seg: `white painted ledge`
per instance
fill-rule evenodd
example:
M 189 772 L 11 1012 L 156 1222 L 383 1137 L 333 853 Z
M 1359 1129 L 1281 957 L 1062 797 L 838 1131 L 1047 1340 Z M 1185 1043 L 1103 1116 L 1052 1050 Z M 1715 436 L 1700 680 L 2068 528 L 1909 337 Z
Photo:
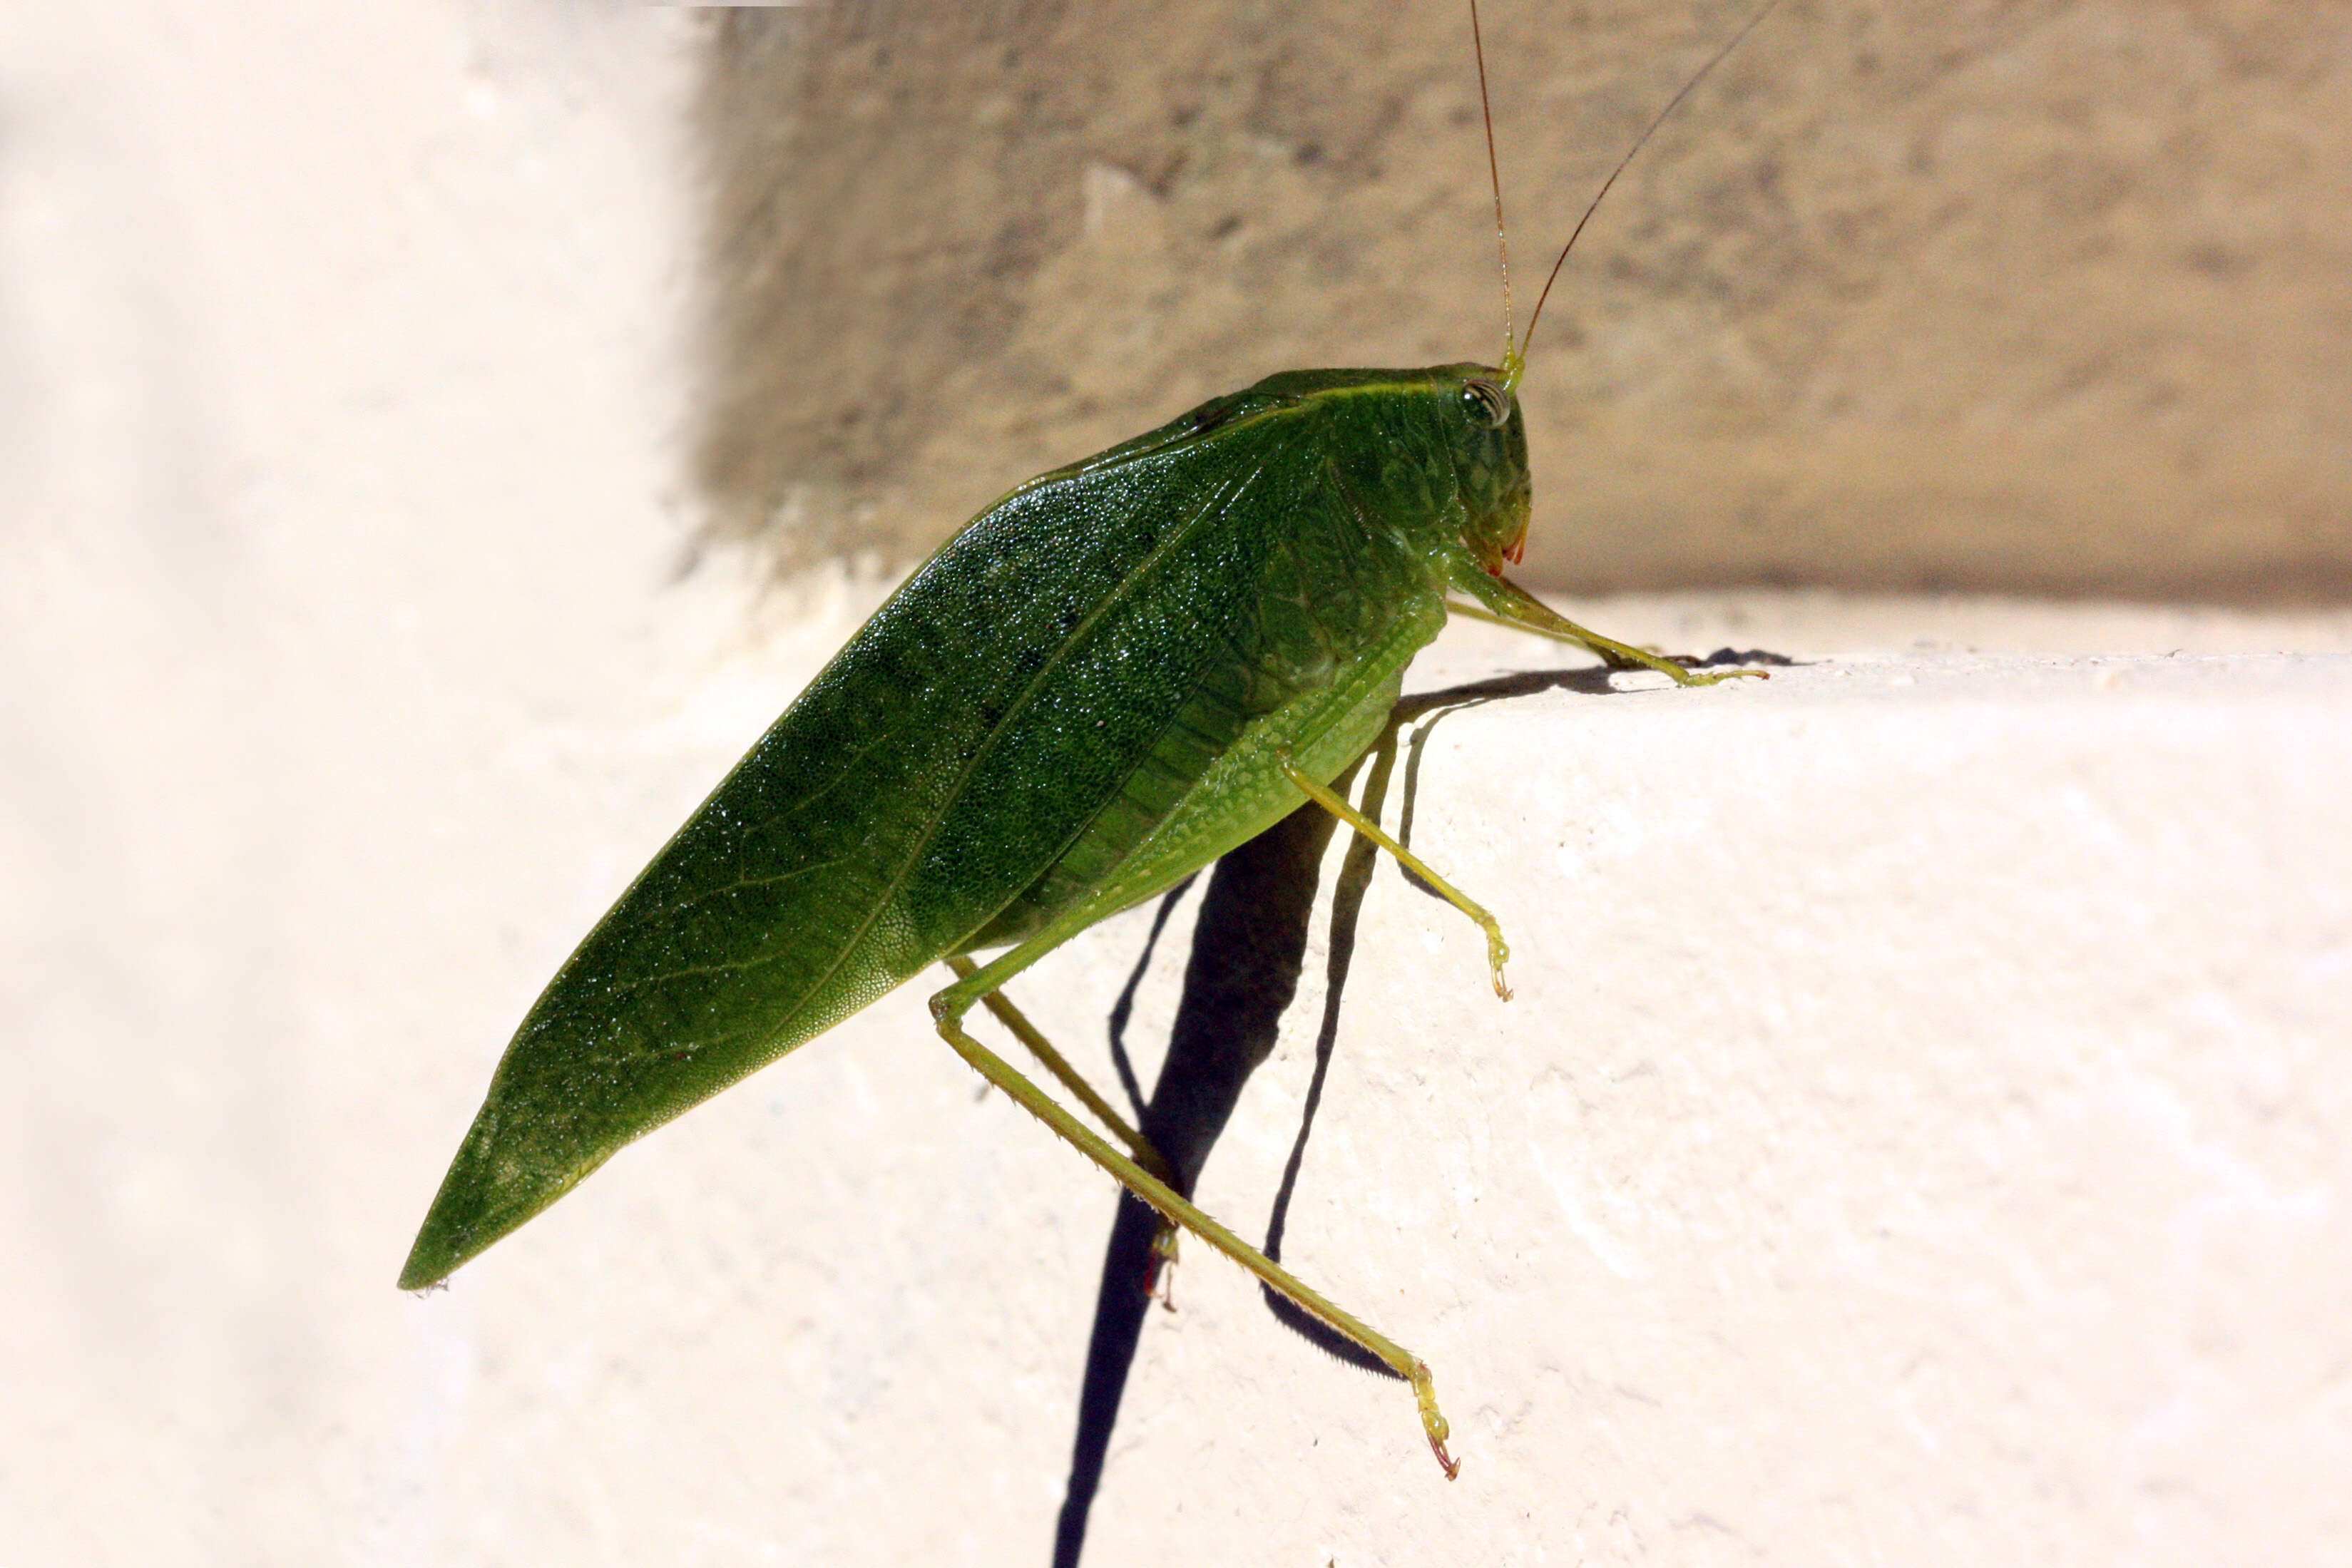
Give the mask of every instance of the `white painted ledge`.
M 2321 1561 L 2352 1542 L 2341 1477 L 2352 1471 L 2352 1104 L 2345 1021 L 2352 997 L 2352 849 L 2338 800 L 2352 758 L 2352 660 L 2326 657 L 1931 657 L 1821 663 L 1731 690 L 1529 697 L 1451 715 L 1433 729 L 1420 772 L 1415 844 L 1501 915 L 1516 945 L 1510 1006 L 1488 994 L 1475 930 L 1383 870 L 1365 907 L 1335 1056 L 1291 1217 L 1286 1258 L 1436 1367 L 1466 1469 L 1447 1488 L 1422 1451 L 1404 1393 L 1334 1365 L 1275 1325 L 1238 1272 L 1195 1251 L 1180 1276 L 1180 1313 L 1149 1322 L 1092 1521 L 1092 1561 Z M 819 1542 L 861 1560 L 1042 1561 L 1065 1469 L 1109 1207 L 1106 1186 L 1000 1100 L 979 1104 L 907 997 L 768 1073 L 724 1111 L 693 1120 L 458 1290 L 511 1400 L 529 1401 L 566 1355 L 594 1365 L 566 1430 L 629 1389 L 644 1424 L 607 1438 L 611 1469 L 689 1428 L 759 1466 L 787 1560 Z M 1299 1117 L 1318 1013 L 1320 914 L 1307 990 L 1210 1163 L 1200 1194 L 1213 1210 L 1259 1235 Z M 1145 935 L 1134 917 L 1075 946 L 1022 989 L 1043 1021 L 1102 1074 L 1101 1021 Z M 1187 937 L 1180 919 L 1145 985 L 1132 1038 L 1150 1052 L 1173 1009 Z M 668 1510 L 693 1479 L 656 1460 Z
M 2352 1544 L 2352 1102 L 2345 1019 L 2352 1014 L 2352 654 L 2203 652 L 2167 656 L 1879 651 L 1906 630 L 1982 646 L 2343 644 L 2328 623 L 1759 598 L 1570 608 L 1611 633 L 1681 647 L 1764 646 L 1811 662 L 1712 691 L 1552 689 L 1445 714 L 1418 753 L 1413 843 L 1505 922 L 1517 999 L 1492 997 L 1473 927 L 1382 867 L 1366 897 L 1328 1080 L 1289 1215 L 1286 1260 L 1430 1361 L 1456 1427 L 1462 1479 L 1441 1481 L 1401 1388 L 1335 1364 L 1274 1322 L 1239 1271 L 1192 1247 L 1171 1313 L 1149 1313 L 1091 1514 L 1088 1562 L 1559 1561 L 2321 1562 Z M 85 835 L 116 834 L 142 882 L 60 857 L 5 911 L 22 937 L 26 1040 L 0 1271 L 21 1285 L 5 1370 L 11 1549 L 87 1561 L 313 1560 L 331 1545 L 362 1563 L 1045 1563 L 1063 1496 L 1113 1197 L 1108 1182 L 964 1071 L 907 990 L 637 1146 L 425 1301 L 393 1291 L 398 1260 L 514 1019 L 600 908 L 857 616 L 860 594 L 804 595 L 795 622 L 746 641 L 736 591 L 715 580 L 580 628 L 644 653 L 634 680 L 589 664 L 552 697 L 544 664 L 436 655 L 398 737 L 364 705 L 299 697 L 272 747 L 284 793 L 157 707 L 135 733 L 184 783 L 161 797 L 110 730 L 78 741 Z M 1297 1001 L 1208 1162 L 1199 1197 L 1248 1236 L 1263 1236 L 1312 1070 L 1332 862 Z M 1136 911 L 1056 954 L 1017 993 L 1086 1070 L 1108 1085 L 1103 1027 L 1150 926 Z M 1541 643 L 1463 627 L 1416 670 L 1418 691 L 1560 664 Z M 1148 1084 L 1181 994 L 1198 893 L 1168 927 L 1129 1027 Z M 424 614 L 463 628 L 468 602 L 425 600 Z M 119 657 L 166 669 L 181 644 Z
M 1515 942 L 1513 1003 L 1494 999 L 1473 928 L 1383 868 L 1367 898 L 1328 1078 L 1289 1219 L 1287 1260 L 1431 1361 L 1457 1429 L 1462 1480 L 1440 1480 L 1402 1389 L 1336 1365 L 1276 1324 L 1238 1271 L 1192 1248 L 1172 1314 L 1150 1314 L 1092 1515 L 1089 1562 L 1471 1561 L 2315 1562 L 2352 1543 L 2352 845 L 2339 801 L 2352 762 L 2352 658 L 2320 656 L 1833 658 L 1714 692 L 1549 693 L 1454 713 L 1434 726 L 1419 767 L 1415 845 L 1498 913 Z M 1108 1185 L 1001 1099 L 982 1100 L 905 993 L 642 1146 L 431 1301 L 398 1307 L 425 1369 L 407 1397 L 432 1449 L 412 1483 L 436 1499 L 447 1556 L 485 1561 L 509 1539 L 569 1561 L 620 1561 L 709 1540 L 714 1560 L 1044 1563 L 1065 1480 L 1112 1197 Z M 1258 1236 L 1298 1124 L 1318 1019 L 1326 905 L 1318 905 L 1306 988 L 1206 1168 L 1202 1200 Z M 1133 915 L 1066 950 L 1020 989 L 1040 1020 L 1107 1084 L 1102 1028 L 1149 925 Z M 479 1085 L 479 1040 L 426 1090 L 443 1113 L 407 1118 L 383 1179 L 420 1204 Z M 1194 895 L 1162 942 L 1130 1027 L 1146 1083 L 1178 998 Z M 1489 674 L 1482 633 L 1433 660 L 1422 687 Z

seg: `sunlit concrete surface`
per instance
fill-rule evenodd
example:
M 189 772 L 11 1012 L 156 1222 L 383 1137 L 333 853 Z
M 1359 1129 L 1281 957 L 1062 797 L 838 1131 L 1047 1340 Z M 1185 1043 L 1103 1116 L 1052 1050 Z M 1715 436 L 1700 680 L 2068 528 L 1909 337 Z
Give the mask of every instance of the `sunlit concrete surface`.
M 675 486 L 682 217 L 671 151 L 686 52 L 667 13 L 428 5 L 404 14 L 179 8 L 92 37 L 20 7 L 0 47 L 0 1563 L 1045 1563 L 1066 1498 L 1114 1192 L 939 1044 L 911 988 L 646 1142 L 425 1300 L 393 1289 L 400 1260 L 509 1030 L 574 939 L 881 591 L 847 573 L 769 591 L 723 555 L 687 571 Z M 1498 699 L 1429 709 L 1401 735 L 1386 814 L 1506 925 L 1516 999 L 1494 998 L 1473 928 L 1381 865 L 1364 892 L 1318 1103 L 1288 1206 L 1285 1259 L 1433 1365 L 1465 1469 L 1443 1482 L 1401 1388 L 1333 1364 L 1274 1321 L 1236 1270 L 1193 1247 L 1141 1332 L 1087 1518 L 1087 1562 L 2328 1562 L 2352 1555 L 2352 1072 L 2351 623 L 2337 616 L 1743 594 L 1565 605 L 1604 632 L 1685 652 L 1757 648 L 1799 662 L 1711 692 L 1599 685 L 1544 645 L 1479 627 L 1447 633 L 1411 688 Z M 1322 867 L 1296 1002 L 1206 1163 L 1202 1201 L 1261 1239 L 1298 1136 L 1324 1015 L 1342 838 Z M 1139 910 L 1055 955 L 1017 995 L 1107 1089 L 1106 1024 L 1150 933 Z M 1177 907 L 1139 985 L 1126 1038 L 1148 1089 L 1180 1007 L 1206 885 Z

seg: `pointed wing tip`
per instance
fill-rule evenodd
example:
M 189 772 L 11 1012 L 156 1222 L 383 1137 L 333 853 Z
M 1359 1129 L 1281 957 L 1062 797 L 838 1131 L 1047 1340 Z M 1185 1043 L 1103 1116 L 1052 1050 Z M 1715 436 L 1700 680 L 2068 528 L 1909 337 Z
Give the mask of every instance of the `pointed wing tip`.
M 428 1294 L 446 1287 L 450 1275 L 463 1260 L 454 1255 L 452 1249 L 438 1244 L 431 1230 L 429 1221 L 427 1229 L 419 1235 L 403 1268 L 396 1287 L 404 1291 L 419 1294 Z
M 401 1290 L 420 1292 L 438 1288 L 456 1270 L 544 1210 L 604 1162 L 611 1151 L 600 1149 L 585 1155 L 564 1147 L 551 1160 L 541 1151 L 507 1149 L 488 1125 L 488 1111 L 460 1147 L 422 1224 L 397 1282 Z
M 492 1231 L 487 1239 L 477 1240 L 480 1228 L 454 1221 L 449 1214 L 451 1196 L 446 1185 L 427 1215 L 399 1275 L 398 1289 L 414 1293 L 429 1293 L 446 1286 L 449 1275 L 504 1233 L 504 1229 Z

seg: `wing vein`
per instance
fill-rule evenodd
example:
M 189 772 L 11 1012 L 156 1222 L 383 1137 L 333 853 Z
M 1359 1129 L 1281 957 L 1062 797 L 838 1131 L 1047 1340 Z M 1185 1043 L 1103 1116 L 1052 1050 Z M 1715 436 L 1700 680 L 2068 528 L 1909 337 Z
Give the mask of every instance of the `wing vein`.
M 1160 564 L 1211 517 L 1223 515 L 1249 490 L 1272 460 L 1271 456 L 1241 476 L 1239 483 L 1222 486 L 1197 507 L 1184 523 L 1159 541 L 1140 563 L 1074 629 L 981 740 L 958 775 L 941 807 L 932 815 L 872 904 L 866 915 L 845 941 L 832 963 L 805 987 L 801 1001 L 775 1022 L 780 1029 L 824 988 L 866 938 L 897 896 L 939 831 L 958 796 L 1015 719 L 1034 703 L 1047 682 L 1090 630 L 1134 592 Z M 994 911 L 971 928 L 982 929 Z

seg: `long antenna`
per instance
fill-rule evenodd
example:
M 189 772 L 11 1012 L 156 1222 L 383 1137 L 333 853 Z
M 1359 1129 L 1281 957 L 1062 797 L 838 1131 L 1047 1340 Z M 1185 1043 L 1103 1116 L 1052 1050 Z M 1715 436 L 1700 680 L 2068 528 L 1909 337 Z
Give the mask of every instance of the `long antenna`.
M 1618 178 L 1659 128 L 1722 61 L 1730 55 L 1778 5 L 1780 0 L 1766 0 L 1739 30 L 1703 66 L 1664 106 L 1608 176 L 1580 217 L 1550 271 L 1517 350 L 1517 362 L 1507 366 L 1510 372 L 1507 384 L 1514 386 L 1546 301 L 1566 259 L 1588 223 Z M 1473 0 L 1475 40 L 1475 4 Z
M 1503 290 L 1506 328 L 1506 354 L 1502 362 L 1508 382 L 1515 382 L 1521 356 L 1515 339 L 1507 237 L 1483 43 L 1476 0 L 1469 0 L 1482 110 L 1493 194 Z

